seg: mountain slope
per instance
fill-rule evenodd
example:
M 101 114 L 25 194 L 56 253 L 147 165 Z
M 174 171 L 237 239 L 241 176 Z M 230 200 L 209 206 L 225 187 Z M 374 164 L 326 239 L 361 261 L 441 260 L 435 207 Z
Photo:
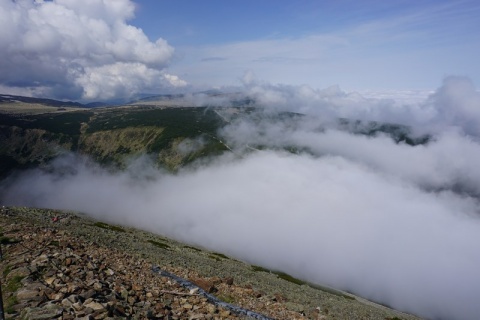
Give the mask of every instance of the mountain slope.
M 13 170 L 38 166 L 44 164 L 64 152 L 77 152 L 87 155 L 97 162 L 106 165 L 113 165 L 119 168 L 124 167 L 132 157 L 138 157 L 145 154 L 151 157 L 157 166 L 173 171 L 200 158 L 214 156 L 232 150 L 224 143 L 219 135 L 221 129 L 235 121 L 244 119 L 260 128 L 264 121 L 284 123 L 295 126 L 296 122 L 306 120 L 306 116 L 299 114 L 286 112 L 276 113 L 263 113 L 262 109 L 249 106 L 251 101 L 239 107 L 216 108 L 203 106 L 197 107 L 165 107 L 157 100 L 154 106 L 130 106 L 88 109 L 83 108 L 55 109 L 50 106 L 64 106 L 65 102 L 45 99 L 0 95 L 3 101 L 14 99 L 26 103 L 18 110 L 24 110 L 41 102 L 49 106 L 32 113 L 18 111 L 12 112 L 12 103 L 0 103 L 0 177 L 4 177 Z M 362 135 L 373 136 L 384 134 L 389 136 L 398 143 L 414 145 L 427 143 L 431 139 L 427 136 L 413 137 L 408 127 L 399 125 L 371 122 L 351 121 L 347 119 L 339 119 L 337 129 Z M 168 106 L 184 103 L 183 96 L 168 98 Z M 308 151 L 289 145 L 285 150 L 292 152 Z M 271 148 L 267 145 L 248 145 L 249 148 L 258 149 Z M 82 105 L 75 103 L 67 103 L 68 106 L 77 107 Z M 236 96 L 236 102 L 241 101 Z

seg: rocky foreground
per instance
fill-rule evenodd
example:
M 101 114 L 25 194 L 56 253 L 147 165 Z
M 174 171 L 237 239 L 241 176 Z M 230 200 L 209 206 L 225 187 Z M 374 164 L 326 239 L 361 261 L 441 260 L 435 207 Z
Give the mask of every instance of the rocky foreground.
M 119 318 L 138 319 L 250 319 L 208 299 L 200 293 L 208 292 L 220 300 L 238 308 L 244 308 L 273 319 L 379 319 L 384 320 L 419 319 L 413 316 L 392 310 L 349 294 L 321 287 L 315 288 L 299 280 L 284 274 L 276 273 L 232 259 L 224 255 L 189 246 L 142 231 L 94 221 L 82 215 L 49 210 L 22 208 L 2 208 L 0 214 L 2 259 L 1 264 L 2 271 L 1 278 L 5 319 L 115 319 Z M 152 265 L 193 283 L 199 288 L 185 288 L 176 281 L 152 271 Z

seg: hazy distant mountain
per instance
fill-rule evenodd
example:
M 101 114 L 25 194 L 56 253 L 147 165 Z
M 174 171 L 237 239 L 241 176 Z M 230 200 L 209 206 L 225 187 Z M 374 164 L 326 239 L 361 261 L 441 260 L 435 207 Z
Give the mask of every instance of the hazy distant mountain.
M 60 107 L 84 107 L 86 106 L 78 102 L 66 101 L 62 101 L 50 99 L 42 98 L 27 97 L 23 96 L 9 95 L 0 94 L 0 103 L 14 102 L 35 103 L 41 104 L 49 106 Z
M 85 108 L 89 108 L 102 107 L 110 105 L 110 103 L 104 102 L 92 102 L 84 104 L 78 102 L 68 101 L 63 101 L 51 99 L 43 98 L 38 98 L 21 96 L 0 94 L 0 104 L 3 103 L 15 102 L 32 103 L 40 104 L 48 106 L 57 107 L 68 107 Z
M 228 149 L 216 138 L 216 131 L 224 124 L 224 120 L 213 111 L 206 108 L 131 108 L 106 108 L 56 112 L 51 112 L 40 114 L 21 114 L 3 113 L 0 118 L 0 175 L 6 174 L 15 168 L 22 168 L 41 165 L 67 151 L 73 151 L 88 155 L 98 162 L 123 167 L 127 158 L 144 154 L 154 154 L 158 165 L 173 170 L 200 157 L 218 153 Z

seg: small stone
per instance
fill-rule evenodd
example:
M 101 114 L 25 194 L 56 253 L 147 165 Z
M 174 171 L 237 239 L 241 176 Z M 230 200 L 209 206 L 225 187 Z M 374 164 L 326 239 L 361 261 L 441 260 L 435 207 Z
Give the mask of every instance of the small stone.
M 191 294 L 196 294 L 197 293 L 199 289 L 197 288 L 193 288 L 195 289 L 192 289 L 188 292 Z
M 137 284 L 133 284 L 132 286 L 132 290 L 136 291 L 140 291 L 144 288 L 143 287 Z
M 8 280 L 14 277 L 25 277 L 29 276 L 31 272 L 28 268 L 24 267 L 19 267 L 9 272 L 6 278 Z
M 211 304 L 209 304 L 206 308 L 209 313 L 212 314 L 216 313 L 217 309 L 215 305 Z
M 12 306 L 12 309 L 17 312 L 21 312 L 23 310 L 28 307 L 30 307 L 30 304 L 27 302 L 23 302 L 25 303 L 16 304 Z
M 217 291 L 216 287 L 214 286 L 213 282 L 209 281 L 205 279 L 200 278 L 196 278 L 191 280 L 197 285 L 204 290 L 209 293 L 213 293 Z
M 66 299 L 63 299 L 61 303 L 64 307 L 68 307 L 72 306 L 73 303 L 72 302 L 67 299 L 69 298 L 64 298 Z
M 92 289 L 89 290 L 84 292 L 83 291 L 80 295 L 81 297 L 86 300 L 93 297 L 96 293 L 96 291 Z
M 23 289 L 25 290 L 19 290 L 16 295 L 18 300 L 20 301 L 27 300 L 33 300 L 35 301 L 42 300 L 42 297 L 40 296 L 40 292 L 36 290 L 27 290 Z
M 64 298 L 65 294 L 63 293 L 59 293 L 61 292 L 54 294 L 53 296 L 53 300 L 60 300 Z
M 127 300 L 127 299 L 129 295 L 128 290 L 124 289 L 122 289 L 121 294 L 122 299 Z
M 158 312 L 162 311 L 165 307 L 165 305 L 161 303 L 156 303 L 154 308 L 156 312 Z
M 103 287 L 101 283 L 97 282 L 96 281 L 93 285 L 93 289 L 97 291 L 100 291 L 102 288 Z
M 49 259 L 47 255 L 43 254 L 44 255 L 41 255 L 32 261 L 31 264 L 34 266 L 45 266 L 47 263 Z
M 30 290 L 42 290 L 47 288 L 43 283 L 39 282 L 32 282 L 25 285 L 24 288 Z
M 76 311 L 80 311 L 83 307 L 83 305 L 79 302 L 75 302 L 77 303 L 72 304 L 72 306 Z
M 76 292 L 80 289 L 77 285 L 70 283 L 72 284 L 68 284 L 67 287 L 67 292 L 71 293 Z
M 62 313 L 62 308 L 58 307 L 56 308 L 45 309 L 43 308 L 25 308 L 22 312 L 20 316 L 21 319 L 39 319 L 37 320 L 46 319 L 58 319 L 58 318 Z
M 224 310 L 222 311 L 218 314 L 222 317 L 227 317 L 232 313 L 228 310 Z
M 121 306 L 116 306 L 113 311 L 114 315 L 119 316 L 120 316 L 124 317 L 125 315 L 125 309 Z
M 90 308 L 94 310 L 95 312 L 100 311 L 102 312 L 106 310 L 104 306 L 100 303 L 93 301 L 87 304 L 85 304 L 83 305 L 87 308 Z
M 91 315 L 93 316 L 95 320 L 99 320 L 104 319 L 108 316 L 108 313 L 100 311 L 96 311 Z

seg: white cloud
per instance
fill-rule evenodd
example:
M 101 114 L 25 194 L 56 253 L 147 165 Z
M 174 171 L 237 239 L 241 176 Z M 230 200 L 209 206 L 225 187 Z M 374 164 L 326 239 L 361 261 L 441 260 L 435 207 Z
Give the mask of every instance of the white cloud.
M 173 86 L 176 87 L 183 87 L 187 85 L 187 82 L 179 78 L 178 76 L 169 74 L 164 74 L 165 79 Z
M 395 103 L 403 105 L 417 105 L 424 102 L 430 95 L 435 92 L 432 90 L 361 90 L 357 92 L 364 97 L 369 99 L 386 100 L 393 100 Z
M 476 90 L 474 84 L 468 78 L 462 77 L 449 77 L 444 80 L 443 86 L 432 95 L 426 104 L 425 108 L 434 108 L 438 111 L 435 119 L 433 119 L 441 125 L 454 125 L 462 128 L 465 132 L 480 136 L 480 92 Z
M 368 94 L 365 96 L 359 93 L 342 91 L 338 86 L 333 86 L 323 89 L 314 89 L 310 86 L 276 85 L 254 81 L 245 86 L 245 93 L 255 99 L 259 105 L 270 109 L 292 111 L 321 117 L 325 120 L 329 119 L 344 118 L 356 120 L 379 121 L 409 125 L 420 131 L 426 131 L 430 130 L 439 131 L 443 130 L 447 127 L 456 128 L 466 133 L 480 137 L 480 92 L 476 90 L 472 81 L 468 77 L 451 76 L 444 79 L 442 86 L 429 95 L 422 102 L 418 97 L 414 98 L 414 104 L 409 97 L 405 98 L 405 91 L 392 91 L 386 96 L 380 96 L 378 92 L 372 96 Z
M 179 87 L 186 86 L 186 82 L 173 75 L 167 74 L 159 70 L 148 68 L 145 64 L 139 63 L 123 63 L 117 62 L 117 63 L 95 67 L 88 67 L 83 70 L 83 73 L 75 78 L 75 83 L 83 88 L 83 98 L 88 100 L 99 99 L 108 99 L 114 97 L 127 97 L 143 90 L 149 91 L 164 87 Z
M 172 82 L 172 75 L 166 75 L 163 70 L 172 58 L 174 50 L 165 40 L 159 39 L 154 42 L 150 41 L 141 29 L 128 24 L 128 20 L 134 17 L 134 4 L 129 0 L 108 1 L 90 0 L 81 2 L 70 0 L 38 1 L 17 1 L 1 0 L 0 5 L 0 52 L 2 56 L 0 82 L 5 87 L 19 87 L 34 88 L 39 86 L 50 87 L 50 95 L 61 98 L 104 99 L 129 96 L 133 90 L 142 90 L 168 88 L 175 87 L 186 82 L 180 79 Z M 98 71 L 106 72 L 105 77 L 113 83 L 100 82 Z M 132 84 L 127 84 L 128 77 L 133 75 Z M 122 92 L 122 86 L 127 90 Z M 133 66 L 134 70 L 127 70 Z

